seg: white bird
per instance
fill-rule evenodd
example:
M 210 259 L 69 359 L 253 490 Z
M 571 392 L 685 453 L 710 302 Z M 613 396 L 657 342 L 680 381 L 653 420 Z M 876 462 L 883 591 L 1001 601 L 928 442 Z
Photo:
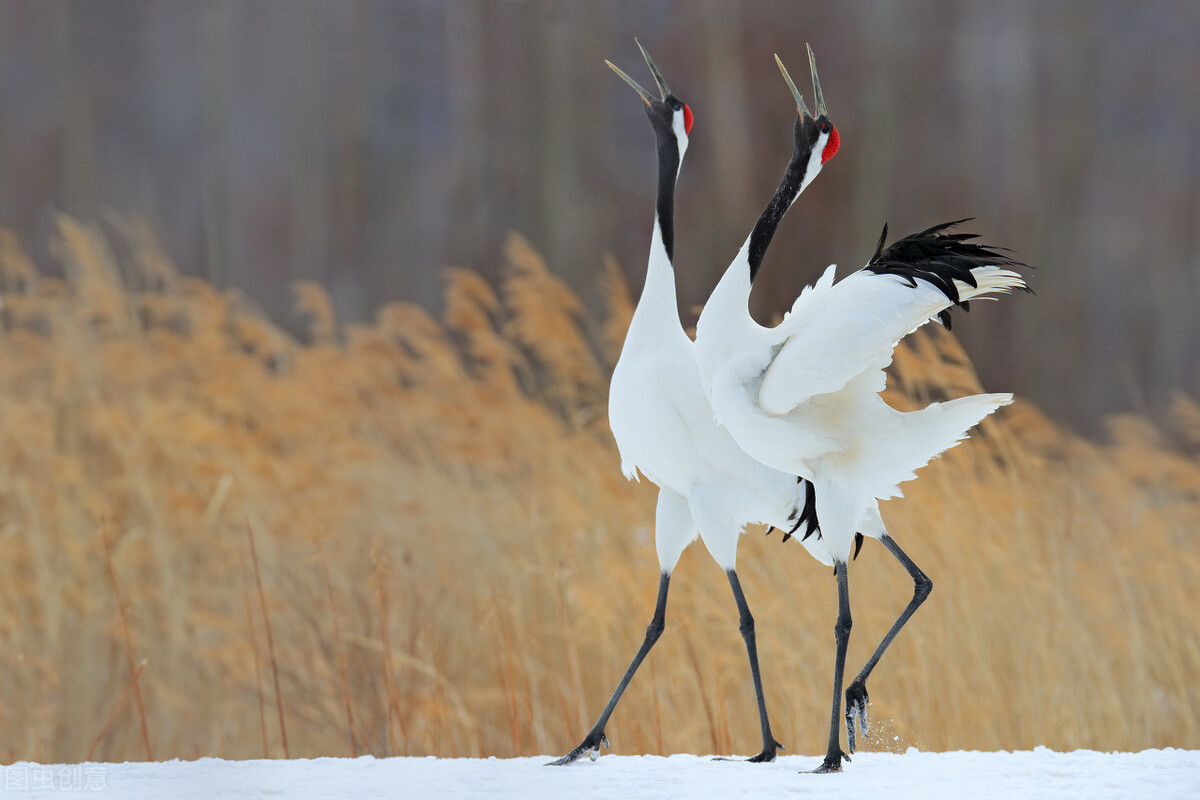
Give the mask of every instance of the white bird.
M 747 304 L 752 282 L 782 216 L 838 147 L 839 136 L 828 117 L 813 63 L 816 116 L 810 113 L 785 68 L 775 56 L 797 104 L 793 154 L 778 189 L 736 257 L 712 293 L 698 321 L 696 342 L 702 382 L 718 418 L 747 453 L 770 467 L 813 481 L 820 540 L 834 564 L 839 596 L 833 698 L 828 750 L 819 772 L 840 771 L 844 757 L 839 744 L 839 704 L 851 622 L 847 569 L 857 530 L 880 539 L 910 572 L 916 585 L 914 597 L 847 692 L 847 733 L 850 752 L 855 746 L 854 722 L 866 734 L 866 678 L 889 643 L 933 585 L 881 527 L 865 529 L 856 523 L 865 517 L 878 518 L 878 501 L 901 495 L 898 484 L 914 478 L 914 471 L 967 436 L 967 430 L 1013 398 L 1010 394 L 975 395 L 904 413 L 890 408 L 880 396 L 895 345 L 906 335 L 937 316 L 948 322 L 948 309 L 978 297 L 1027 288 L 1019 273 L 1003 268 L 1017 263 L 970 240 L 972 235 L 946 233 L 952 222 L 906 237 L 885 249 L 886 227 L 875 254 L 865 267 L 835 284 L 832 265 L 814 285 L 805 289 L 778 327 L 762 327 L 751 318 Z
M 794 475 L 768 468 L 748 456 L 717 421 L 701 384 L 695 347 L 679 320 L 672 260 L 674 190 L 692 123 L 691 109 L 673 95 L 654 63 L 639 43 L 662 96 L 656 99 L 612 63 L 607 64 L 641 96 L 657 140 L 658 182 L 656 209 L 646 280 L 611 380 L 609 406 L 610 423 L 626 478 L 637 479 L 638 471 L 660 487 L 655 518 L 655 543 L 661 571 L 656 607 L 644 641 L 599 718 L 580 745 L 552 765 L 568 764 L 586 755 L 594 759 L 608 742 L 603 729 L 627 685 L 663 630 L 670 575 L 684 549 L 699 536 L 714 559 L 725 570 L 739 613 L 740 630 L 746 645 L 759 712 L 763 747 L 750 761 L 773 761 L 781 746 L 772 735 L 765 704 L 757 656 L 754 622 L 735 570 L 737 542 L 744 524 L 761 522 L 792 530 L 812 522 L 809 485 Z M 805 546 L 816 545 L 816 537 L 808 537 Z

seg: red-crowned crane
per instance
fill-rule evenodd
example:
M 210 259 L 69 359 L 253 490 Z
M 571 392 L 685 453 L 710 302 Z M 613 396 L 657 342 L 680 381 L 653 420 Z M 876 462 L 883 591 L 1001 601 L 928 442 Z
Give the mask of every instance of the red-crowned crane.
M 981 394 L 937 404 L 911 412 L 894 411 L 880 396 L 895 345 L 906 335 L 936 317 L 947 323 L 949 309 L 972 299 L 1026 288 L 1022 276 L 1007 268 L 1018 263 L 971 240 L 974 235 L 948 232 L 952 222 L 901 239 L 885 249 L 886 227 L 874 255 L 862 269 L 835 283 L 832 265 L 814 285 L 804 290 L 778 327 L 764 327 L 753 321 L 747 305 L 752 283 L 774 233 L 786 211 L 838 147 L 840 135 L 829 120 L 813 66 L 816 115 L 810 113 L 785 68 L 775 56 L 797 104 L 793 151 L 778 189 L 707 302 L 698 322 L 696 343 L 702 382 L 718 418 L 746 452 L 766 465 L 813 482 L 821 545 L 834 564 L 839 597 L 832 711 L 827 753 L 817 772 L 839 772 L 846 755 L 839 744 L 839 716 L 845 657 L 851 626 L 847 566 L 858 531 L 879 539 L 910 573 L 916 585 L 915 596 L 846 692 L 848 748 L 855 749 L 855 725 L 866 734 L 866 679 L 889 643 L 927 594 L 932 584 L 883 529 L 863 528 L 858 521 L 878 515 L 878 501 L 901 495 L 898 484 L 916 477 L 913 472 L 966 437 L 967 430 L 1013 398 L 1010 394 Z
M 654 97 L 613 64 L 607 63 L 642 99 L 657 145 L 657 196 L 648 265 L 643 291 L 634 313 L 610 384 L 609 421 L 619 450 L 623 474 L 635 480 L 639 472 L 659 486 L 655 520 L 655 543 L 661 572 L 656 607 L 643 642 L 596 723 L 577 747 L 551 765 L 567 765 L 586 755 L 594 759 L 606 744 L 605 726 L 633 675 L 663 631 L 670 576 L 683 550 L 699 536 L 716 562 L 726 573 L 738 609 L 740 629 L 747 650 L 760 718 L 763 750 L 750 761 L 773 761 L 781 745 L 773 738 L 767 713 L 757 656 L 754 622 L 734 567 L 738 540 L 744 524 L 762 522 L 793 531 L 802 524 L 811 525 L 811 487 L 794 475 L 769 468 L 747 456 L 717 420 L 701 384 L 695 348 L 679 319 L 673 264 L 675 184 L 692 125 L 692 110 L 674 95 L 646 51 L 638 43 L 661 94 Z M 806 546 L 817 541 L 809 535 Z

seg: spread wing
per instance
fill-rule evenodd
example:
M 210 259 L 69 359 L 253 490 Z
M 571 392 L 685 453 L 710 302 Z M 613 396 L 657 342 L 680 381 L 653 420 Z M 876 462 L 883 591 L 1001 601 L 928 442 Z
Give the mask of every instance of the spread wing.
M 886 229 L 875 254 L 865 267 L 837 283 L 832 283 L 832 267 L 812 289 L 806 289 L 778 329 L 783 338 L 780 348 L 765 371 L 759 391 L 759 406 L 769 414 L 784 415 L 812 396 L 843 390 L 853 381 L 858 390 L 879 392 L 885 387 L 883 370 L 891 361 L 892 351 L 901 338 L 937 316 L 947 325 L 950 306 L 966 307 L 969 298 L 1027 288 L 1020 275 L 1002 266 L 1017 266 L 1016 262 L 991 249 L 968 242 L 974 235 L 946 233 L 952 222 L 905 237 L 883 250 Z

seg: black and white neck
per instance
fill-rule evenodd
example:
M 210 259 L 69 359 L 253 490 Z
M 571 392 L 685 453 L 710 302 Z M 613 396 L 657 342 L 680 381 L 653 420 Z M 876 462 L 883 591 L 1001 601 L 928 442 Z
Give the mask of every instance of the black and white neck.
M 823 165 L 837 152 L 840 142 L 838 133 L 828 116 L 815 64 L 815 56 L 810 45 L 808 51 L 816 109 L 816 115 L 811 113 L 778 55 L 775 55 L 775 61 L 796 102 L 797 114 L 793 132 L 794 149 L 780 184 L 774 196 L 755 225 L 747 242 L 746 249 L 750 282 L 754 280 L 776 229 L 789 208 L 820 171 Z
M 758 328 L 749 315 L 747 306 L 753 280 L 757 275 L 774 234 L 787 211 L 837 151 L 840 143 L 838 132 L 828 117 L 816 72 L 814 57 L 810 47 L 809 52 L 817 114 L 811 113 L 777 55 L 776 62 L 796 102 L 797 115 L 793 130 L 793 150 L 778 188 L 755 224 L 750 234 L 710 296 L 697 326 L 697 340 L 706 339 L 707 356 L 701 353 L 701 370 L 725 346 L 732 345 L 731 331 Z
M 755 224 L 746 243 L 749 278 L 751 283 L 756 276 L 772 239 L 785 214 L 821 170 L 823 163 L 823 154 L 831 133 L 821 130 L 820 120 L 800 114 L 794 126 L 794 150 L 777 190 Z
M 673 257 L 673 243 L 674 191 L 693 120 L 690 108 L 675 96 L 644 47 L 635 39 L 658 87 L 660 95 L 656 98 L 615 65 L 606 61 L 607 65 L 638 93 L 644 104 L 649 123 L 656 136 L 656 149 L 658 161 L 658 177 L 655 220 L 655 238 L 664 249 L 668 263 Z
M 691 109 L 673 94 L 652 60 L 639 41 L 639 46 L 659 89 L 660 97 L 653 96 L 609 61 L 609 66 L 639 94 L 645 106 L 647 117 L 656 138 L 657 170 L 657 186 L 653 233 L 645 284 L 626 339 L 627 347 L 632 340 L 652 341 L 666 329 L 683 333 L 677 310 L 673 265 L 674 241 L 674 204 L 676 183 L 687 146 L 692 120 Z
M 669 94 L 664 99 L 662 109 L 647 105 L 647 113 L 656 135 L 657 142 L 658 176 L 655 212 L 655 227 L 668 261 L 673 261 L 674 230 L 673 226 L 675 189 L 684 154 L 688 145 L 687 129 L 690 125 L 690 114 L 685 111 L 686 106 Z

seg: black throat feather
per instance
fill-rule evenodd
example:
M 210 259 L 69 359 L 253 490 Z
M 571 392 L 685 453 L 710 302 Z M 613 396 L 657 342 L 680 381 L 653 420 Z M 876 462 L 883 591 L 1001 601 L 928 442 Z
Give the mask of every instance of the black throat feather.
M 773 237 L 784 216 L 797 197 L 804 177 L 805 168 L 809 162 L 812 146 L 807 140 L 802 122 L 797 122 L 796 126 L 794 150 L 783 177 L 775 193 L 753 228 L 749 241 L 748 255 L 750 279 L 753 283 Z
M 680 162 L 678 141 L 671 135 L 659 136 L 657 149 L 658 163 L 658 183 L 656 203 L 656 210 L 663 242 L 668 259 L 673 262 L 673 228 L 675 188 Z
M 755 279 L 775 232 L 787 211 L 797 197 L 803 176 L 802 163 L 807 163 L 807 155 L 804 162 L 798 163 L 793 157 L 777 190 L 753 228 L 749 241 L 749 250 L 748 254 L 750 277 L 752 284 Z

